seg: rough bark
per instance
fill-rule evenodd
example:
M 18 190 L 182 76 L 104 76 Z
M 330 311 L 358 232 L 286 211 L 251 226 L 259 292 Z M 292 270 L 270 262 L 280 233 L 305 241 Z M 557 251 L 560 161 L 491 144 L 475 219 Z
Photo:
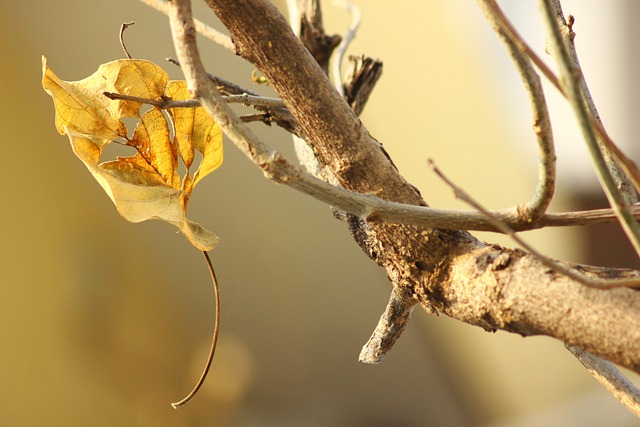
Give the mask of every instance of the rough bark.
M 362 221 L 358 242 L 366 253 L 385 269 L 393 286 L 410 295 L 428 311 L 442 313 L 459 320 L 491 330 L 501 329 L 525 335 L 544 334 L 579 347 L 640 373 L 640 293 L 629 289 L 599 290 L 586 287 L 550 270 L 531 256 L 519 251 L 484 245 L 465 231 L 432 229 L 421 226 Z M 206 0 L 231 34 L 237 53 L 255 65 L 269 80 L 300 125 L 319 161 L 330 169 L 343 187 L 357 192 L 373 194 L 388 200 L 416 205 L 426 205 L 418 191 L 402 177 L 347 103 L 333 88 L 322 69 L 291 31 L 286 21 L 269 2 L 262 0 Z M 632 271 L 584 268 L 584 272 L 602 277 L 640 274 Z

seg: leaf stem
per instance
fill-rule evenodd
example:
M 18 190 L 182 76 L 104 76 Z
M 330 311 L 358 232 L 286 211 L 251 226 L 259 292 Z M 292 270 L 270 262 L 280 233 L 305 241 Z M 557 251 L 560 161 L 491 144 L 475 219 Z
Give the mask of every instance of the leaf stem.
M 191 392 L 186 397 L 179 401 L 171 404 L 171 406 L 175 409 L 184 404 L 194 397 L 204 382 L 211 366 L 215 351 L 219 330 L 220 308 L 220 304 L 218 283 L 212 263 L 207 251 L 202 251 L 212 280 L 215 297 L 215 322 L 211 347 L 205 366 L 200 378 Z
M 119 34 L 119 38 L 121 46 L 125 54 L 128 59 L 132 59 L 132 57 L 129 52 L 124 41 L 124 31 L 130 26 L 135 24 L 135 21 L 132 21 L 128 22 L 123 22 L 120 29 Z

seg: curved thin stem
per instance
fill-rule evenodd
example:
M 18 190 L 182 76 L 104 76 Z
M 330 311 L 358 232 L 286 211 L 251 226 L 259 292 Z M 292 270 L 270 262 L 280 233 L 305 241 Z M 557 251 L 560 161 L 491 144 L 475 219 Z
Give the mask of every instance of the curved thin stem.
M 533 120 L 533 128 L 538 142 L 539 162 L 538 183 L 533 197 L 528 203 L 518 206 L 518 212 L 522 214 L 524 221 L 539 220 L 546 212 L 552 200 L 555 191 L 556 171 L 556 157 L 550 119 L 542 86 L 538 75 L 533 68 L 532 61 L 500 23 L 500 18 L 504 16 L 495 0 L 480 0 L 479 3 L 492 27 L 504 44 L 513 61 L 522 81 L 531 105 Z
M 128 22 L 123 22 L 120 29 L 119 34 L 119 38 L 121 46 L 124 52 L 128 59 L 132 59 L 132 57 L 129 52 L 124 41 L 124 31 L 130 26 L 135 24 L 135 21 L 132 21 Z
M 215 351 L 219 330 L 220 308 L 219 290 L 216 275 L 209 256 L 206 251 L 202 251 L 212 280 L 215 297 L 215 322 L 211 347 L 205 366 L 200 378 L 191 392 L 186 397 L 179 401 L 171 404 L 171 406 L 175 409 L 184 404 L 194 397 L 204 382 L 211 366 Z

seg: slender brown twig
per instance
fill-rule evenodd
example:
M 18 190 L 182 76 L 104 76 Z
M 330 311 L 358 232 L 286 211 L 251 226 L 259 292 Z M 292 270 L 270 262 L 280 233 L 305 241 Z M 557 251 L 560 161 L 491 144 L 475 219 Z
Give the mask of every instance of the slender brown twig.
M 123 100 L 137 102 L 156 106 L 163 109 L 174 108 L 193 108 L 202 106 L 197 99 L 185 100 L 173 100 L 169 98 L 153 99 L 145 98 L 110 92 L 102 92 L 107 98 L 114 100 Z M 279 98 L 266 97 L 244 94 L 238 95 L 223 95 L 221 98 L 228 103 L 241 103 L 247 106 L 270 108 L 286 108 L 283 102 Z
M 213 283 L 215 302 L 215 321 L 211 346 L 210 351 L 201 376 L 193 389 L 186 397 L 179 401 L 171 404 L 171 406 L 175 409 L 192 399 L 201 387 L 205 380 L 211 366 L 215 352 L 219 332 L 220 310 L 220 303 L 218 282 L 216 276 L 210 257 L 206 251 L 202 251 Z

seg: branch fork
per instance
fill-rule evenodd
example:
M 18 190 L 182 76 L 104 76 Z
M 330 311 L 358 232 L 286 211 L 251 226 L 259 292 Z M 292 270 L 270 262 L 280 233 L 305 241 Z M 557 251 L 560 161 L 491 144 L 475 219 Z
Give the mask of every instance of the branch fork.
M 464 213 L 466 222 L 460 219 L 461 212 L 448 212 L 450 223 L 440 229 L 437 221 L 428 222 L 425 217 L 439 211 L 425 207 L 420 194 L 394 170 L 390 161 L 344 100 L 331 86 L 323 71 L 293 37 L 286 22 L 269 3 L 258 0 L 205 0 L 232 34 L 237 52 L 254 63 L 268 79 L 299 124 L 319 161 L 334 173 L 340 186 L 331 185 L 293 166 L 259 140 L 226 105 L 207 76 L 195 46 L 194 30 L 189 0 L 173 0 L 169 11 L 174 42 L 190 88 L 202 105 L 223 128 L 232 141 L 270 177 L 352 214 L 364 224 L 368 252 L 385 268 L 394 285 L 390 299 L 374 333 L 361 352 L 360 359 L 371 364 L 379 362 L 405 328 L 413 308 L 418 303 L 471 324 L 492 326 L 525 335 L 544 334 L 579 345 L 588 351 L 640 372 L 640 358 L 637 351 L 637 328 L 640 321 L 632 308 L 640 303 L 632 290 L 618 289 L 605 292 L 584 287 L 573 276 L 551 277 L 539 258 L 482 244 L 467 233 L 453 228 L 468 230 L 470 217 L 487 229 L 513 232 L 559 221 L 561 217 L 546 212 L 553 193 L 555 155 L 548 135 L 543 99 L 532 95 L 535 129 L 541 151 L 540 184 L 532 200 L 524 208 L 498 212 L 495 217 L 486 211 Z M 579 306 L 571 307 L 571 319 L 583 335 L 576 338 L 563 322 L 548 318 L 550 305 L 554 308 L 553 314 L 566 313 L 565 301 L 571 298 L 596 304 L 598 311 Z M 535 86 L 537 77 L 530 73 L 530 61 L 540 67 L 523 42 L 514 39 L 512 49 L 516 61 L 526 59 L 523 71 L 526 83 Z M 510 261 L 503 269 L 480 272 L 476 256 L 498 256 L 506 253 Z M 604 308 L 627 314 L 612 331 L 602 323 L 608 313 Z M 416 277 L 408 276 L 407 259 L 419 259 L 424 266 Z M 622 210 L 628 224 L 637 210 L 614 205 L 613 210 L 619 217 Z M 424 283 L 437 283 L 444 293 L 430 296 Z M 591 116 L 585 123 L 593 128 L 600 139 L 604 133 Z M 599 333 L 616 343 L 616 348 L 602 344 Z M 250 21 L 250 10 L 261 16 L 260 25 Z M 498 19 L 507 36 L 513 38 L 513 32 Z M 474 299 L 456 299 L 471 293 Z M 502 295 L 504 300 L 493 301 L 495 295 Z M 297 67 L 287 67 L 292 60 Z M 545 76 L 553 75 L 540 68 Z

